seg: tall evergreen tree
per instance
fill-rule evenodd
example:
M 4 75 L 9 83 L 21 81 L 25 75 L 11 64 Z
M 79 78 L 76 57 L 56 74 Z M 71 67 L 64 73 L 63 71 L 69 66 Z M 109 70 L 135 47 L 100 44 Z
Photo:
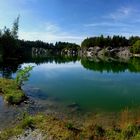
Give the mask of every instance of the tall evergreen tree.
M 20 16 L 18 16 L 15 20 L 13 24 L 12 30 L 11 33 L 14 38 L 14 39 L 18 39 L 18 34 L 19 24 L 19 20 Z

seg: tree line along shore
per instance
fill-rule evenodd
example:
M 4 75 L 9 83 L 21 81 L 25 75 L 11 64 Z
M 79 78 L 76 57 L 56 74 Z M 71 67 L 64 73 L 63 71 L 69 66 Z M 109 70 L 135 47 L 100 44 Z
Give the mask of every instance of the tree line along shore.
M 88 52 L 92 52 L 92 55 L 112 55 L 116 54 L 120 51 L 120 55 L 131 55 L 139 56 L 140 52 L 140 37 L 138 36 L 132 36 L 128 38 L 121 36 L 116 35 L 112 36 L 108 36 L 104 37 L 103 35 L 97 37 L 93 37 L 87 38 L 82 41 L 81 45 L 78 45 L 74 43 L 62 42 L 56 42 L 55 44 L 51 43 L 47 43 L 39 40 L 35 41 L 30 41 L 20 40 L 18 39 L 19 21 L 19 17 L 14 21 L 12 29 L 5 27 L 4 28 L 0 30 L 0 59 L 5 58 L 17 58 L 21 59 L 28 56 L 32 55 L 32 53 L 41 55 L 49 53 L 54 55 L 57 54 L 79 55 L 86 55 L 90 53 Z M 101 51 L 100 52 L 100 53 L 97 52 Z

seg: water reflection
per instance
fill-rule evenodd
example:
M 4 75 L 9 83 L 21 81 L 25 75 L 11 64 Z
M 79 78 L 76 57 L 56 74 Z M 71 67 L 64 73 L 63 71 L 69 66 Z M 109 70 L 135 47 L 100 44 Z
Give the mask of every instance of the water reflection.
M 11 78 L 16 72 L 19 68 L 32 63 L 36 64 L 36 66 L 33 70 L 31 74 L 30 80 L 25 85 L 24 89 L 27 95 L 31 98 L 33 98 L 39 102 L 39 106 L 43 106 L 44 110 L 48 107 L 48 103 L 46 106 L 47 99 L 50 104 L 50 99 L 54 101 L 57 106 L 60 105 L 60 108 L 64 108 L 70 105 L 79 104 L 75 108 L 79 110 L 90 111 L 100 110 L 119 111 L 126 108 L 126 107 L 135 108 L 140 106 L 140 93 L 139 95 L 140 89 L 139 90 L 140 82 L 140 75 L 138 74 L 140 71 L 140 58 L 131 58 L 127 60 L 118 59 L 112 58 L 94 58 L 82 57 L 74 56 L 76 57 L 66 56 L 50 56 L 46 57 L 39 57 L 27 58 L 21 61 L 4 59 L 0 64 L 0 72 L 1 76 Z
M 2 60 L 4 61 L 0 62 L 0 76 L 7 78 L 12 78 L 12 74 L 15 73 L 16 73 L 16 71 L 21 67 L 19 66 L 23 63 L 15 60 Z
M 128 60 L 123 60 L 111 58 L 98 58 L 96 57 L 92 58 L 73 56 L 62 56 L 58 55 L 60 56 L 50 56 L 43 58 L 45 57 L 33 57 L 27 58 L 23 60 L 18 61 L 20 60 L 10 59 L 12 60 L 2 59 L 0 62 L 0 76 L 2 77 L 11 78 L 13 73 L 17 73 L 15 72 L 20 68 L 23 63 L 34 63 L 37 65 L 39 65 L 45 63 L 49 63 L 62 64 L 70 62 L 74 62 L 74 63 L 78 61 L 82 63 L 80 64 L 85 68 L 89 70 L 97 71 L 102 72 L 104 71 L 116 73 L 120 72 L 124 72 L 127 70 L 131 72 L 135 72 L 136 73 L 140 72 L 140 59 L 139 57 L 135 57 L 131 58 Z
M 131 72 L 140 72 L 140 58 L 137 58 L 133 57 L 135 58 L 130 58 L 130 59 L 126 61 L 112 58 L 107 58 L 106 60 L 100 59 L 94 59 L 82 58 L 81 60 L 81 64 L 82 64 L 84 68 L 95 71 L 103 72 L 104 71 L 116 73 L 121 72 L 125 72 L 127 70 Z

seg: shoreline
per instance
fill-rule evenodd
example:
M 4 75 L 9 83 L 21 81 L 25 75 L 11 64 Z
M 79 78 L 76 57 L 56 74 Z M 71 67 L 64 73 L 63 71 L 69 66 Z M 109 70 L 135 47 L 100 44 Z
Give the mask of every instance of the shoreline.
M 54 112 L 52 112 L 52 108 L 50 108 L 50 112 L 47 114 L 38 113 L 29 115 L 24 114 L 23 119 L 19 118 L 17 126 L 15 123 L 12 127 L 11 127 L 5 130 L 1 131 L 1 137 L 5 137 L 2 135 L 7 135 L 6 138 L 9 134 L 12 134 L 17 135 L 15 139 L 13 138 L 15 140 L 16 138 L 19 140 L 18 138 L 25 138 L 29 136 L 34 135 L 34 133 L 38 136 L 44 137 L 48 137 L 48 136 L 52 138 L 59 139 L 60 137 L 65 139 L 73 137 L 74 138 L 79 138 L 83 137 L 83 139 L 89 138 L 95 138 L 93 139 L 100 138 L 108 138 L 108 140 L 113 140 L 109 137 L 115 137 L 115 136 L 119 137 L 124 136 L 124 133 L 127 133 L 128 137 L 132 138 L 138 135 L 139 137 L 140 129 L 139 131 L 140 124 L 139 119 L 140 118 L 127 120 L 126 118 L 130 116 L 127 109 L 122 115 L 122 120 L 120 121 L 118 116 L 118 120 L 114 119 L 116 118 L 111 119 L 111 117 L 115 117 L 115 115 L 109 116 L 106 114 L 96 114 L 90 115 L 85 118 L 82 116 L 84 118 L 77 120 L 73 120 L 68 117 L 67 114 L 58 114 L 58 115 Z M 134 135 L 129 136 L 128 132 L 130 128 L 134 128 L 135 129 L 131 131 L 131 133 L 135 133 Z M 72 107 L 76 105 L 76 103 L 74 103 L 69 105 L 69 107 Z M 58 132 L 59 130 L 63 130 L 64 133 Z M 106 123 L 108 118 L 108 124 Z M 137 112 L 133 112 L 132 114 L 133 114 Z M 27 102 L 27 106 L 29 105 Z M 39 120 L 38 122 L 38 118 L 39 116 Z M 23 89 L 22 90 L 26 93 Z M 135 115 L 134 117 L 131 118 L 135 118 Z M 44 131 L 42 130 L 47 129 Z M 79 118 L 81 114 L 80 113 Z M 36 121 L 37 118 L 37 123 Z M 44 123 L 45 120 L 45 125 Z M 124 122 L 127 121 L 126 123 Z M 24 125 L 22 124 L 25 123 Z M 109 126 L 106 125 L 111 125 Z M 136 134 L 135 131 L 136 129 Z
M 78 139 L 84 139 L 82 140 L 89 139 L 94 139 L 96 140 L 101 139 L 108 140 L 112 140 L 112 138 L 115 140 L 127 138 L 125 139 L 131 139 L 135 140 L 136 138 L 140 138 L 140 128 L 139 130 L 140 122 L 137 120 L 133 120 L 130 116 L 131 112 L 127 110 L 126 110 L 122 112 L 121 117 L 119 120 L 114 120 L 110 126 L 101 125 L 99 120 L 95 116 L 84 121 L 80 124 L 76 121 L 66 118 L 60 118 L 54 115 L 49 114 L 47 115 L 40 113 L 42 114 L 31 115 L 25 114 L 22 119 L 17 123 L 19 124 L 12 127 L 13 128 L 6 129 L 0 132 L 0 138 L 3 140 L 21 140 L 25 139 L 30 140 L 31 138 L 35 140 L 39 140 L 36 138 L 41 138 L 41 140 L 57 140 Z

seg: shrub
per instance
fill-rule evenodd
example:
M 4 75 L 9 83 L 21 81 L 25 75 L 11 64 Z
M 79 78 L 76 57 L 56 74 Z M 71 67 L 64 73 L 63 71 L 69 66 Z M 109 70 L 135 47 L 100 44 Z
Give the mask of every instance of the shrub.
M 130 49 L 131 53 L 138 54 L 140 53 L 140 40 L 137 40 Z

